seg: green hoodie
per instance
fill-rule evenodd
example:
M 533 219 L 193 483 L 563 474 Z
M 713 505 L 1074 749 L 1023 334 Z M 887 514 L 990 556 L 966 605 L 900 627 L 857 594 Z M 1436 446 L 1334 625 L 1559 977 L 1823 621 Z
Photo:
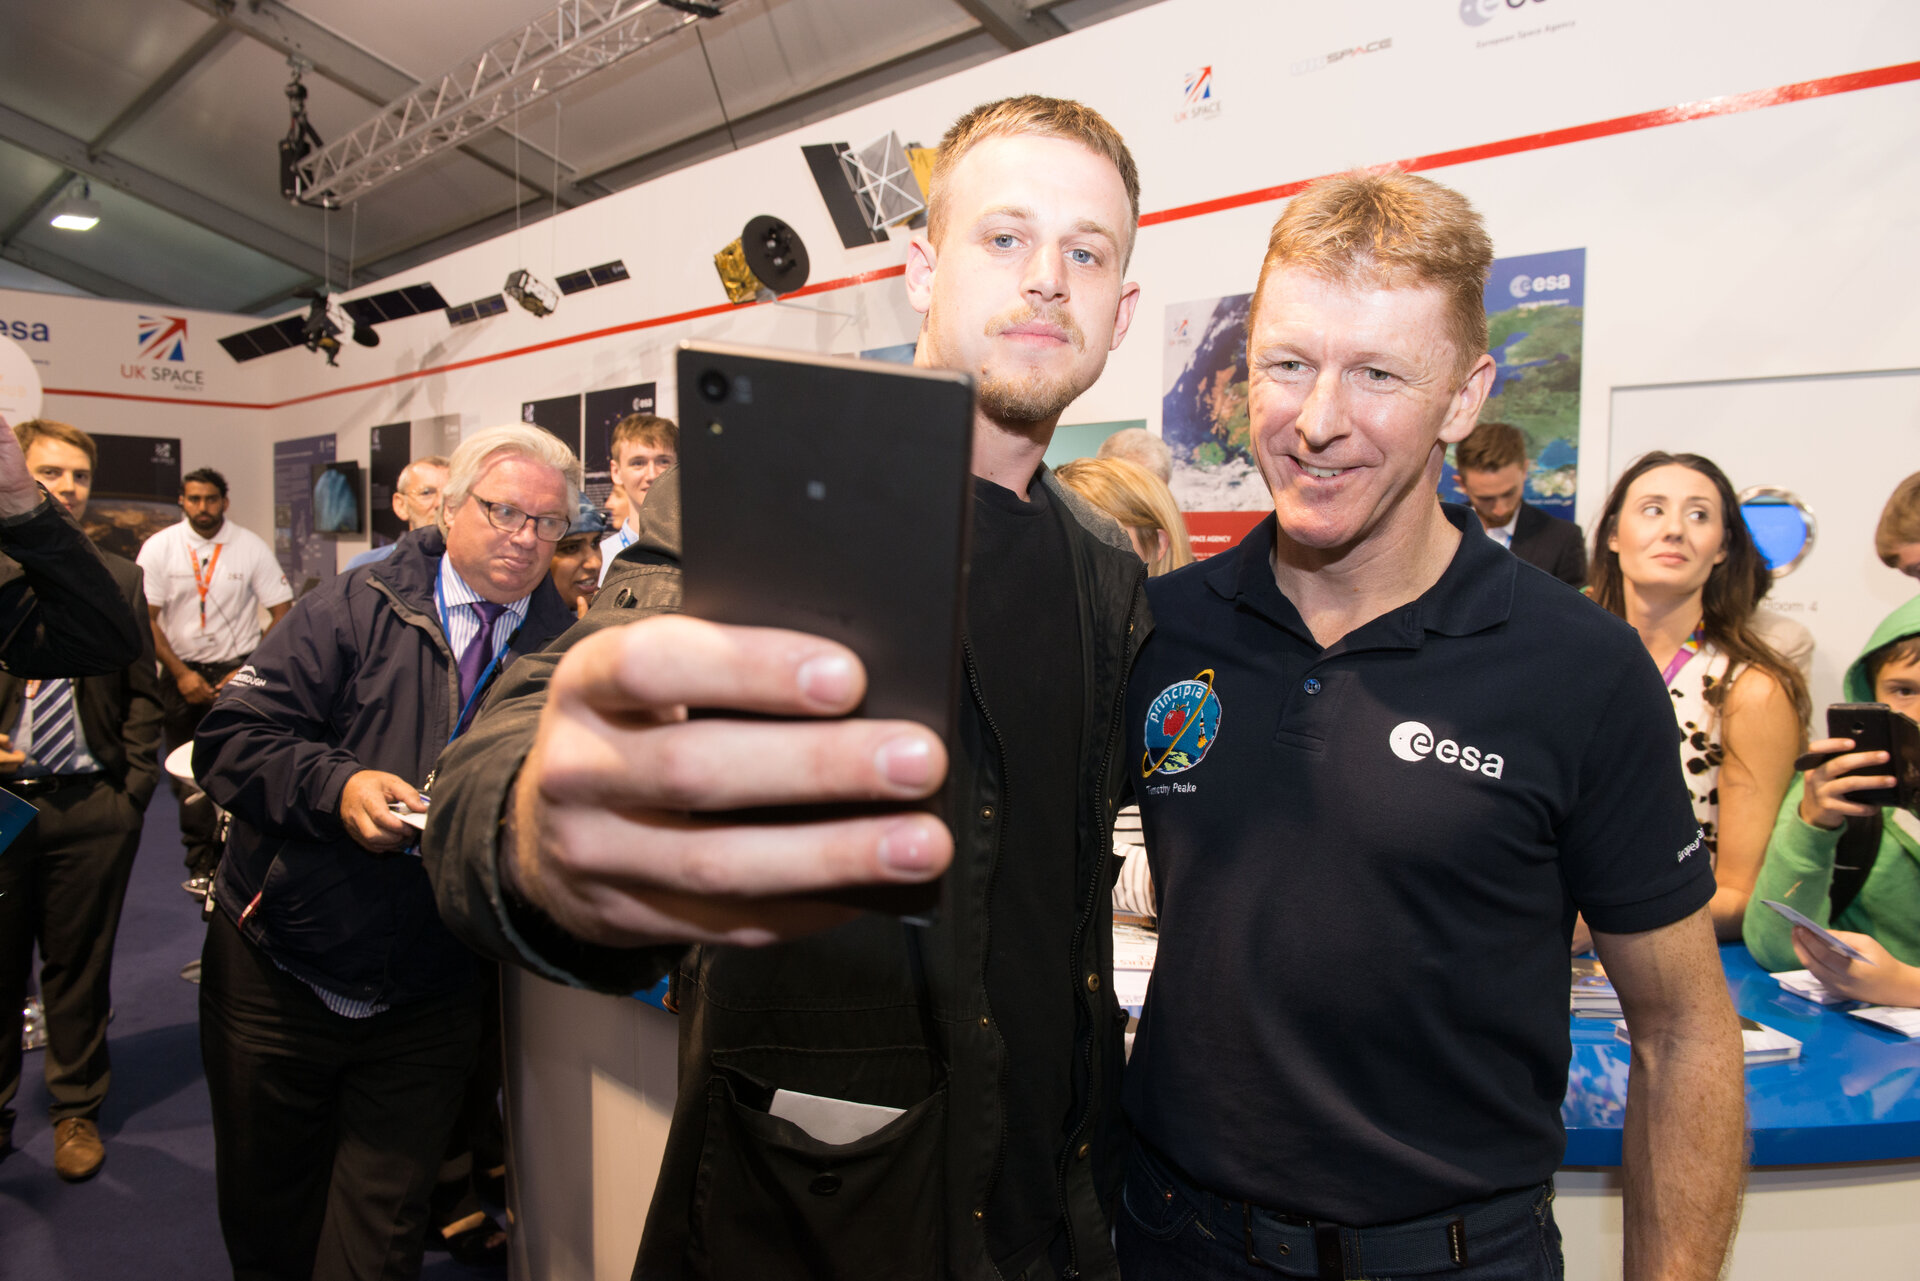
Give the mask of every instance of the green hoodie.
M 1767 899 L 1782 900 L 1815 920 L 1839 929 L 1871 935 L 1901 962 L 1920 965 L 1920 843 L 1895 821 L 1896 810 L 1883 811 L 1883 834 L 1874 866 L 1855 900 L 1831 922 L 1829 892 L 1841 829 L 1825 830 L 1805 823 L 1798 814 L 1805 776 L 1796 777 L 1782 803 L 1744 923 L 1744 939 L 1753 958 L 1769 972 L 1804 968 L 1792 949 L 1790 923 L 1763 903 Z M 1920 595 L 1885 618 L 1862 651 L 1862 656 L 1920 630 Z M 1858 658 L 1846 671 L 1842 688 L 1848 702 L 1873 702 L 1874 689 L 1863 664 Z

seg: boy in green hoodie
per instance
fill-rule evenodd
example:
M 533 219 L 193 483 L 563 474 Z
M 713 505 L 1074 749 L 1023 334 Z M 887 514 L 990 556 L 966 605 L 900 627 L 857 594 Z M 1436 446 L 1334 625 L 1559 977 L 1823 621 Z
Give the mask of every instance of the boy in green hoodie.
M 1831 920 L 1830 890 L 1840 840 L 1849 820 L 1871 819 L 1874 809 L 1848 799 L 1853 791 L 1893 786 L 1891 775 L 1840 777 L 1849 771 L 1887 763 L 1887 752 L 1851 752 L 1852 740 L 1830 739 L 1811 743 L 1814 752 L 1845 752 L 1797 778 L 1782 803 L 1744 923 L 1744 939 L 1753 958 L 1771 972 L 1805 967 L 1827 987 L 1850 998 L 1878 1004 L 1920 1007 L 1920 819 L 1900 808 L 1883 808 L 1877 856 L 1859 893 Z M 1920 720 L 1920 597 L 1914 598 L 1883 621 L 1844 678 L 1843 688 L 1848 701 L 1886 703 L 1896 711 Z M 1783 901 L 1834 930 L 1875 962 L 1871 966 L 1845 957 L 1764 905 L 1766 898 Z

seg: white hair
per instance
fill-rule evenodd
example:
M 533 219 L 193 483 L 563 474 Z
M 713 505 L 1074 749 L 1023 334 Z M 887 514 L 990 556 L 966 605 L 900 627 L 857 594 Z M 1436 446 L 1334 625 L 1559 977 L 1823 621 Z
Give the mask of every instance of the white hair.
M 463 440 L 449 459 L 449 477 L 438 518 L 441 530 L 447 529 L 452 512 L 465 503 L 475 482 L 501 457 L 518 457 L 556 469 L 561 474 L 566 490 L 565 513 L 570 521 L 577 511 L 583 476 L 582 465 L 572 450 L 552 434 L 534 425 L 514 423 L 481 430 Z
M 1172 465 L 1171 451 L 1162 438 L 1143 428 L 1127 428 L 1116 432 L 1106 438 L 1098 448 L 1097 457 L 1104 459 L 1115 458 L 1134 463 L 1157 476 L 1163 484 L 1170 484 Z

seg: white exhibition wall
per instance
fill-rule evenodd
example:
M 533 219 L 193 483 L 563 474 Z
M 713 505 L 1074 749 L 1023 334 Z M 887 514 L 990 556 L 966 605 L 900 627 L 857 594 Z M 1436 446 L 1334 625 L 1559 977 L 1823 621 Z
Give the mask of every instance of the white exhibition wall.
M 958 113 L 987 98 L 1028 91 L 1080 98 L 1106 113 L 1130 140 L 1143 177 L 1144 226 L 1131 267 L 1144 295 L 1133 333 L 1067 421 L 1161 420 L 1166 305 L 1249 290 L 1278 201 L 1230 199 L 1345 168 L 1406 160 L 1467 193 L 1486 216 L 1501 256 L 1584 247 L 1586 280 L 1578 513 L 1589 521 L 1624 458 L 1610 444 L 1615 389 L 1920 367 L 1920 153 L 1912 144 L 1920 87 L 1920 7 L 1895 0 L 1691 0 L 1375 0 L 1367 5 L 1242 0 L 1171 0 L 623 192 L 357 292 L 429 280 L 453 303 L 489 294 L 519 265 L 545 277 L 620 257 L 633 280 L 570 297 L 545 320 L 518 311 L 454 330 L 438 314 L 387 324 L 378 349 L 346 348 L 336 370 L 300 350 L 235 367 L 211 340 L 258 321 L 192 315 L 190 361 L 205 377 L 193 394 L 143 385 L 126 373 L 139 307 L 0 291 L 0 320 L 53 318 L 52 341 L 23 344 L 41 361 L 50 412 L 99 431 L 181 435 L 188 468 L 210 462 L 232 473 L 240 522 L 270 528 L 270 441 L 337 431 L 340 458 L 366 460 L 368 427 L 454 415 L 466 430 L 519 417 L 521 402 L 652 380 L 673 412 L 671 347 L 687 336 L 843 353 L 912 341 L 918 324 L 894 275 L 814 293 L 791 304 L 727 308 L 710 257 L 755 213 L 793 223 L 808 244 L 816 284 L 898 268 L 903 240 L 843 250 L 800 153 L 802 143 L 865 142 L 890 130 L 930 145 Z M 1920 465 L 1920 422 L 1907 418 L 1902 457 L 1862 456 L 1846 420 L 1806 423 L 1813 448 L 1746 453 L 1738 438 L 1715 433 L 1713 448 L 1737 486 L 1821 481 L 1875 510 L 1895 479 Z M 1819 596 L 1818 572 L 1850 591 L 1874 571 L 1869 548 L 1828 546 L 1834 559 L 1802 569 L 1795 599 Z M 1535 144 L 1491 145 L 1666 110 L 1670 115 Z M 1807 614 L 1825 652 L 1851 651 L 1856 635 L 1829 635 Z M 1190 103 L 1186 81 L 1209 68 L 1212 96 Z M 1464 149 L 1488 156 L 1435 165 L 1416 159 Z M 1890 67 L 1874 88 L 1844 78 Z M 1664 445 L 1691 447 L 1684 418 Z M 1820 80 L 1817 94 L 1768 92 Z

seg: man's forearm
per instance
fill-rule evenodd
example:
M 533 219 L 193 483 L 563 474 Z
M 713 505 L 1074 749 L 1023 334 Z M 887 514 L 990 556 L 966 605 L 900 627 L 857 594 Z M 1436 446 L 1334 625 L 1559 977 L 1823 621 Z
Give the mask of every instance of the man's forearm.
M 173 649 L 159 621 L 158 611 L 154 611 L 151 621 L 151 630 L 156 654 L 162 664 L 175 681 L 182 679 L 188 674 L 189 670 L 184 662 Z
M 1709 1281 L 1719 1275 L 1737 1225 L 1746 1169 L 1746 1137 L 1743 1057 L 1737 1032 L 1730 1039 L 1715 1017 L 1706 1026 L 1634 1033 L 1628 1101 L 1623 1139 L 1625 1176 L 1625 1278 L 1629 1281 Z

